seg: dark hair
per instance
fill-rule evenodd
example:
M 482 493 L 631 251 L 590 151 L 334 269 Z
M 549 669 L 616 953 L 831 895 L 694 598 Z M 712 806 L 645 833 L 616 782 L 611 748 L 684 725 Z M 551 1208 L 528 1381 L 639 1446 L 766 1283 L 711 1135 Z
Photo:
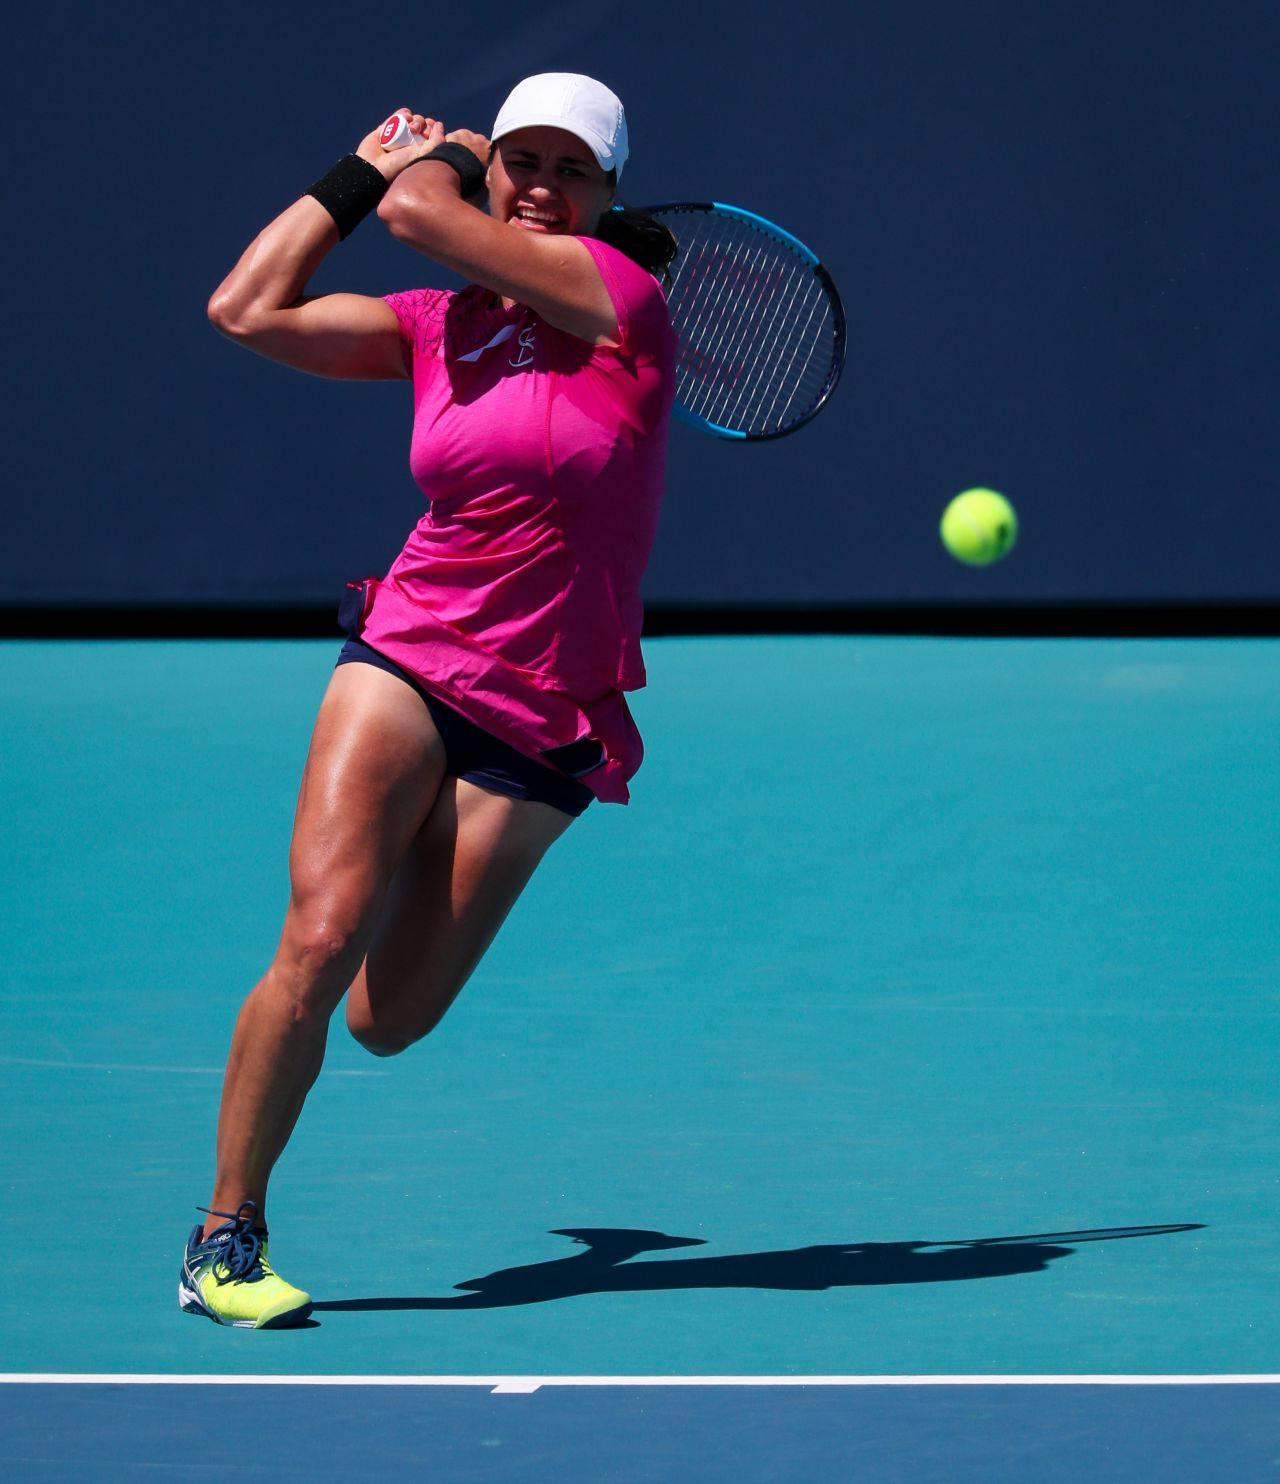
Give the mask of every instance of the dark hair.
M 650 273 L 660 278 L 666 287 L 670 287 L 669 265 L 678 251 L 677 239 L 662 222 L 641 208 L 619 205 L 601 215 L 595 234 L 598 239 L 620 251 Z

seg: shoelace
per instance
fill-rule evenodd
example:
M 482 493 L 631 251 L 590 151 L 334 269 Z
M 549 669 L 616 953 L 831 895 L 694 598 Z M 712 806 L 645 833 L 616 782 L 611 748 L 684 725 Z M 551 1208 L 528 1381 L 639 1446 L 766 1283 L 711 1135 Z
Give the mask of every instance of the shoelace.
M 203 1208 L 196 1208 L 208 1214 L 222 1217 L 232 1224 L 232 1230 L 219 1255 L 219 1261 L 225 1268 L 231 1281 L 246 1279 L 260 1260 L 262 1238 L 251 1228 L 257 1213 L 256 1203 L 246 1199 L 235 1214 Z

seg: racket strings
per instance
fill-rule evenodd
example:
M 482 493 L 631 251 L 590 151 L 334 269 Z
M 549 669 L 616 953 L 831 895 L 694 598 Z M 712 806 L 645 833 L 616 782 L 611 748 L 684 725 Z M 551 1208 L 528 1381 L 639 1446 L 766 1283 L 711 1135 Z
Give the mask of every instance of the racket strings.
M 756 363 L 748 362 L 745 353 L 754 330 L 752 285 L 766 253 L 763 241 L 750 252 L 714 264 L 716 271 L 711 275 L 714 291 L 699 308 L 687 343 L 698 349 L 699 356 L 689 390 L 689 409 L 712 420 L 721 420 L 716 414 L 728 415 L 739 404 L 749 405 L 753 374 L 768 365 L 762 356 Z M 769 340 L 763 335 L 755 344 L 765 346 Z
M 766 381 L 765 372 L 770 363 L 762 359 L 756 378 L 743 392 L 749 406 L 761 405 L 761 421 L 767 426 L 780 425 L 786 421 L 798 395 L 807 390 L 807 371 L 819 346 L 813 332 L 814 319 L 824 306 L 825 296 L 812 294 L 810 284 L 796 283 L 786 307 L 779 303 L 766 334 L 776 348 L 776 366 Z M 811 389 L 810 398 L 799 410 L 804 410 L 822 388 Z M 774 388 L 772 396 L 768 396 L 770 384 Z M 803 362 L 797 367 L 797 361 L 803 356 Z
M 676 316 L 684 348 L 680 359 L 688 386 L 689 408 L 701 415 L 749 406 L 769 375 L 769 355 L 777 350 L 777 328 L 795 291 L 785 297 L 776 292 L 776 280 L 760 272 L 770 245 L 763 239 L 735 252 L 718 248 L 699 252 L 687 302 L 678 305 Z M 760 306 L 770 304 L 763 291 L 774 289 L 774 295 L 763 323 L 758 318 Z M 742 354 L 749 343 L 754 343 L 754 359 L 749 364 Z
M 745 223 L 710 213 L 680 212 L 672 225 L 683 247 L 674 269 L 669 303 L 680 346 L 677 361 L 677 399 L 686 410 L 718 426 L 757 434 L 775 432 L 802 419 L 821 402 L 833 379 L 839 355 L 837 316 L 825 285 L 811 263 L 772 236 Z
M 731 316 L 725 315 L 720 327 L 696 346 L 700 354 L 697 364 L 685 364 L 677 375 L 681 398 L 690 410 L 712 422 L 729 427 L 747 426 L 764 432 L 798 418 L 818 401 L 827 381 L 828 358 L 820 357 L 821 345 L 813 333 L 814 321 L 825 309 L 821 302 L 800 304 L 801 290 L 793 290 L 790 304 L 781 300 L 767 320 L 760 322 L 750 306 L 738 306 Z M 706 361 L 715 363 L 714 373 L 706 375 Z M 803 311 L 804 317 L 793 322 L 787 316 Z M 744 350 L 749 350 L 751 359 L 744 359 Z
M 725 408 L 727 416 L 737 418 L 764 412 L 761 403 L 765 388 L 776 373 L 776 363 L 770 359 L 779 346 L 780 335 L 787 322 L 785 317 L 794 295 L 794 286 L 768 297 L 773 285 L 770 274 L 763 269 L 767 259 L 766 244 L 762 242 L 750 255 L 745 273 L 738 281 L 747 288 L 742 306 L 727 316 L 732 334 L 725 351 L 738 371 L 740 382 L 736 395 Z M 751 292 L 751 286 L 762 277 L 767 283 L 758 298 Z
M 810 274 L 807 281 L 794 284 L 785 298 L 779 295 L 762 320 L 758 304 L 733 298 L 731 284 L 701 307 L 698 322 L 682 330 L 683 350 L 678 363 L 679 394 L 690 410 L 712 421 L 735 427 L 739 422 L 779 425 L 812 406 L 826 386 L 832 356 L 824 352 L 822 332 L 831 320 L 821 289 Z
M 754 250 L 730 255 L 714 243 L 700 246 L 688 281 L 687 304 L 678 300 L 672 315 L 682 342 L 682 359 L 689 373 L 693 392 L 705 381 L 708 395 L 714 387 L 731 388 L 736 385 L 743 369 L 734 358 L 735 347 L 748 332 L 749 316 L 743 312 L 756 262 L 764 255 L 765 243 L 746 245 Z

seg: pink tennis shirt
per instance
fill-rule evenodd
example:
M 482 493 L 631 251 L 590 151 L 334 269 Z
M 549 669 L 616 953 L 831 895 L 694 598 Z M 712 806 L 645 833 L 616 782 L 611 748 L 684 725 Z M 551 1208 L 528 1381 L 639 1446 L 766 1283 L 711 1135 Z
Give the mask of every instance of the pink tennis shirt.
M 591 737 L 603 744 L 605 763 L 581 779 L 600 800 L 624 803 L 643 748 L 623 693 L 643 686 L 641 582 L 655 534 L 664 481 L 667 426 L 673 394 L 675 345 L 663 293 L 653 277 L 613 247 L 583 237 L 618 312 L 620 345 L 597 348 L 475 285 L 460 292 L 413 290 L 386 298 L 397 316 L 416 403 L 409 469 L 430 504 L 374 596 L 361 636 L 463 715 L 529 756 Z

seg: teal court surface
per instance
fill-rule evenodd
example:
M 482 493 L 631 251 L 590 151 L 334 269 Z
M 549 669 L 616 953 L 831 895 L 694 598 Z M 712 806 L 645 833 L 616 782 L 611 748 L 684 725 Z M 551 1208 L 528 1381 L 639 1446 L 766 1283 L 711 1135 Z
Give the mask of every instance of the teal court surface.
M 208 1193 L 220 1070 L 236 1009 L 273 949 L 285 900 L 288 830 L 311 722 L 338 642 L 10 642 L 0 645 L 4 816 L 0 1114 L 5 1280 L 0 1316 L 0 1447 L 15 1478 L 428 1477 L 439 1480 L 1247 1480 L 1280 1478 L 1280 1013 L 1279 674 L 1275 640 L 1076 640 L 807 637 L 651 640 L 649 688 L 634 699 L 648 751 L 628 809 L 596 805 L 557 844 L 460 1000 L 435 1035 L 393 1061 L 367 1058 L 335 1021 L 327 1063 L 272 1187 L 272 1262 L 318 1299 L 308 1328 L 255 1334 L 218 1328 L 177 1310 L 180 1248 Z

